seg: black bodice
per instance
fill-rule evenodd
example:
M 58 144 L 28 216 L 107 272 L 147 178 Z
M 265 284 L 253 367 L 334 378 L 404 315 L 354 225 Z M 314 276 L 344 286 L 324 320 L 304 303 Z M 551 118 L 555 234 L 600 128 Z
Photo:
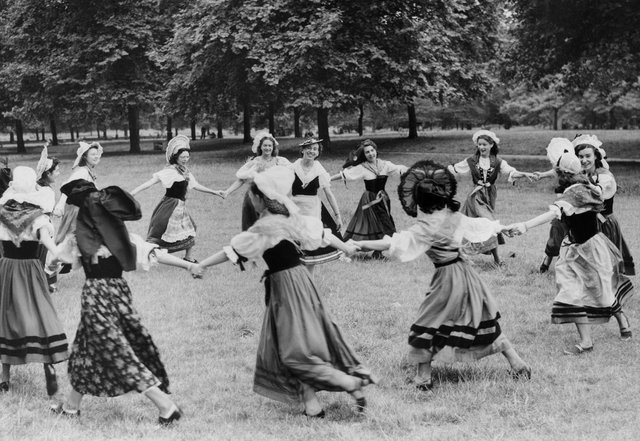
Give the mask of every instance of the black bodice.
M 368 180 L 364 180 L 365 185 L 365 189 L 370 192 L 378 193 L 380 191 L 384 191 L 388 176 L 384 175 L 379 175 L 374 179 Z
M 90 259 L 82 258 L 82 263 L 86 278 L 89 279 L 116 278 L 121 278 L 123 270 L 122 267 L 114 255 L 107 258 L 99 258 L 97 264 L 93 264 Z
M 314 196 L 318 194 L 318 190 L 320 185 L 319 182 L 319 177 L 316 176 L 313 180 L 311 180 L 305 187 L 296 173 L 295 178 L 292 187 L 292 196 L 301 195 L 305 195 Z
M 188 188 L 188 181 L 184 180 L 185 181 L 177 181 L 173 183 L 171 187 L 167 188 L 165 195 L 167 197 L 179 199 L 185 202 L 186 195 Z
M 563 217 L 569 228 L 569 237 L 572 242 L 582 244 L 598 233 L 599 226 L 597 217 L 598 213 L 593 211 L 589 211 L 587 212 Z
M 299 251 L 295 244 L 287 240 L 282 240 L 273 247 L 265 251 L 262 256 L 269 269 L 268 272 L 273 273 L 297 266 L 301 264 Z
M 613 214 L 614 197 L 611 197 L 611 198 L 604 200 L 603 205 L 604 203 L 604 210 L 600 213 L 605 216 Z
M 22 241 L 20 247 L 18 247 L 11 241 L 2 241 L 3 255 L 4 257 L 12 259 L 35 259 L 39 257 L 39 241 Z

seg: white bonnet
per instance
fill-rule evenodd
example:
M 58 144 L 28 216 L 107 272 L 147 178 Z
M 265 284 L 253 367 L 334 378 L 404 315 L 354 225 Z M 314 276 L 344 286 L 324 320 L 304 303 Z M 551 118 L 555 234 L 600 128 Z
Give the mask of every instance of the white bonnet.
M 496 145 L 499 144 L 500 140 L 496 135 L 494 132 L 488 130 L 483 129 L 476 131 L 472 136 L 472 137 L 474 144 L 477 144 L 478 138 L 481 136 L 486 136 L 490 138 L 494 141 Z
M 79 145 L 76 154 L 77 156 L 72 167 L 73 168 L 77 167 L 82 157 L 89 149 L 93 148 L 97 148 L 99 156 L 102 156 L 103 152 L 103 148 L 100 144 L 96 142 L 92 142 L 91 144 L 81 141 L 80 140 Z
M 257 132 L 253 140 L 252 148 L 252 152 L 257 155 L 257 151 L 258 147 L 263 139 L 266 138 L 271 139 L 274 145 L 274 150 L 279 144 L 272 134 L 271 135 L 267 130 L 263 131 Z
M 190 150 L 190 141 L 188 137 L 180 134 L 176 136 L 169 141 L 167 145 L 166 152 L 166 161 L 169 163 L 173 155 L 181 149 L 185 149 Z

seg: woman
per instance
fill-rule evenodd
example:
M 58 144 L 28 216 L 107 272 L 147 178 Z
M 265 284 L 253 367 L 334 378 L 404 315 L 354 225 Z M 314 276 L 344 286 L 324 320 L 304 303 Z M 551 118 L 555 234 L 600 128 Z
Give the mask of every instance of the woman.
M 269 269 L 265 274 L 266 302 L 267 306 L 260 336 L 254 381 L 254 391 L 269 398 L 285 402 L 303 402 L 306 416 L 323 418 L 325 413 L 316 396 L 317 390 L 346 391 L 354 397 L 359 411 L 363 411 L 367 404 L 361 388 L 376 381 L 367 370 L 363 368 L 350 347 L 346 344 L 338 328 L 326 311 L 309 271 L 300 262 L 300 249 L 312 249 L 322 246 L 331 245 L 347 253 L 355 251 L 354 247 L 348 246 L 339 240 L 316 218 L 297 215 L 298 208 L 286 195 L 290 190 L 294 180 L 293 172 L 287 167 L 273 167 L 255 176 L 249 191 L 249 197 L 260 217 L 252 227 L 234 237 L 229 246 L 201 262 L 200 267 L 217 265 L 230 260 L 243 268 L 243 262 L 263 257 Z
M 60 173 L 60 162 L 56 157 L 48 158 L 48 147 L 50 143 L 49 141 L 44 145 L 41 156 L 36 168 L 37 182 L 38 191 L 43 192 L 46 196 L 46 207 L 44 207 L 45 213 L 50 216 L 54 210 L 55 204 L 55 191 L 52 187 Z M 57 270 L 49 268 L 47 264 L 47 248 L 41 244 L 39 254 L 39 258 L 44 267 L 50 292 L 53 293 L 57 292 Z
M 292 200 L 298 206 L 301 215 L 310 216 L 320 219 L 325 227 L 330 229 L 335 236 L 341 239 L 340 231 L 342 224 L 338 203 L 330 187 L 330 176 L 317 159 L 322 150 L 321 140 L 310 137 L 299 145 L 302 157 L 296 160 L 292 166 L 294 173 L 294 180 L 292 188 Z M 311 251 L 306 251 L 302 261 L 312 270 L 314 265 L 331 261 L 341 257 L 343 253 L 331 247 L 324 247 Z M 333 210 L 334 216 L 330 215 L 320 197 L 321 190 Z
M 255 156 L 245 163 L 236 173 L 236 180 L 222 193 L 222 197 L 225 198 L 248 182 L 252 182 L 256 175 L 274 166 L 289 166 L 292 164 L 287 159 L 278 155 L 278 143 L 270 133 L 266 131 L 262 131 L 255 134 L 252 146 L 252 151 Z M 258 216 L 250 200 L 248 190 L 243 199 L 241 228 L 244 232 L 257 221 Z
M 604 208 L 599 217 L 601 231 L 615 244 L 622 254 L 623 260 L 623 273 L 627 275 L 635 275 L 635 268 L 633 260 L 623 235 L 618 221 L 616 217 L 613 213 L 613 207 L 614 197 L 617 191 L 617 185 L 614 176 L 610 171 L 608 165 L 605 160 L 606 155 L 600 147 L 602 144 L 595 135 L 581 135 L 574 139 L 572 143 L 575 149 L 575 153 L 581 161 L 582 169 L 583 173 L 589 177 L 592 183 L 602 188 L 602 193 Z
M 417 217 L 417 223 L 409 229 L 374 241 L 356 241 L 354 245 L 371 250 L 388 250 L 389 255 L 405 262 L 413 260 L 425 253 L 434 263 L 436 269 L 427 294 L 419 309 L 418 316 L 409 333 L 410 358 L 418 367 L 413 383 L 419 390 L 428 390 L 433 387 L 431 365 L 433 358 L 444 362 L 473 361 L 500 351 L 509 361 L 514 378 L 531 378 L 531 369 L 520 357 L 502 332 L 498 320 L 500 316 L 496 303 L 488 288 L 473 268 L 463 257 L 461 251 L 464 241 L 484 240 L 501 232 L 504 228 L 499 222 L 481 218 L 470 218 L 458 212 L 460 204 L 454 200 L 458 184 L 453 176 L 445 167 L 430 161 L 420 161 L 412 166 L 402 177 L 398 191 L 403 208 L 411 217 Z
M 619 266 L 622 260 L 620 252 L 612 242 L 599 230 L 598 215 L 603 209 L 602 187 L 593 184 L 582 172 L 582 164 L 574 153 L 570 140 L 554 138 L 547 148 L 548 157 L 555 168 L 562 185 L 566 187 L 561 197 L 557 199 L 547 212 L 525 222 L 513 225 L 510 230 L 517 234 L 522 234 L 530 229 L 548 222 L 556 218 L 562 218 L 568 227 L 568 241 L 563 246 L 555 268 L 557 291 L 552 310 L 552 323 L 575 323 L 580 339 L 578 344 L 564 351 L 567 355 L 577 355 L 593 351 L 590 325 L 608 322 L 611 316 L 615 316 L 619 324 L 622 339 L 631 336 L 628 321 L 622 309 L 625 300 L 632 295 L 633 286 L 627 277 L 620 273 Z
M 43 208 L 48 202 L 48 195 L 36 189 L 36 172 L 31 168 L 19 166 L 14 169 L 11 185 L 0 200 L 0 238 L 2 242 L 3 256 L 0 260 L 0 359 L 2 363 L 2 376 L 0 380 L 0 392 L 8 392 L 10 385 L 10 366 L 31 363 L 43 363 L 48 396 L 54 395 L 58 389 L 54 365 L 67 359 L 67 338 L 50 296 L 45 273 L 38 257 L 39 244 L 44 245 L 55 258 L 57 249 L 53 240 L 53 227 Z
M 72 172 L 70 177 L 65 183 L 80 179 L 95 183 L 97 177 L 95 173 L 95 169 L 100 161 L 101 157 L 103 153 L 103 149 L 99 143 L 95 142 L 90 144 L 80 141 L 76 154 L 76 158 L 72 167 Z M 66 203 L 66 197 L 63 193 L 53 211 L 54 216 L 62 216 L 56 235 L 56 244 L 62 243 L 69 235 L 73 235 L 78 209 L 74 206 Z
M 93 183 L 83 180 L 74 180 L 64 185 L 60 190 L 68 197 L 67 202 L 78 207 L 76 234 L 77 249 L 69 239 L 61 246 L 63 259 L 70 261 L 78 257 L 86 275 L 86 280 L 82 291 L 80 319 L 68 364 L 68 372 L 72 388 L 64 404 L 56 404 L 51 407 L 52 412 L 71 417 L 80 416 L 80 405 L 84 394 L 112 397 L 135 391 L 143 394 L 158 407 L 160 425 L 168 425 L 181 418 L 182 412 L 168 396 L 169 381 L 157 348 L 132 304 L 132 295 L 126 280 L 122 278 L 123 271 L 131 271 L 141 267 L 145 269 L 155 260 L 163 263 L 188 269 L 197 266 L 157 249 L 157 245 L 146 243 L 138 236 L 129 235 L 124 222 L 141 219 L 140 206 L 130 194 L 115 185 L 98 191 Z
M 473 218 L 483 217 L 491 220 L 495 219 L 495 209 L 497 194 L 497 189 L 495 184 L 500 174 L 507 175 L 509 183 L 522 177 L 533 178 L 533 174 L 520 172 L 498 157 L 499 147 L 498 149 L 499 139 L 494 132 L 486 130 L 479 130 L 474 133 L 472 138 L 477 150 L 474 155 L 448 167 L 449 171 L 456 175 L 470 174 L 475 187 L 468 196 L 461 210 L 462 214 Z M 469 244 L 466 249 L 475 253 L 493 254 L 495 266 L 504 266 L 504 262 L 499 258 L 498 245 L 505 243 L 502 234 L 498 234 L 496 237 L 492 237 L 485 242 Z
M 156 244 L 171 253 L 185 250 L 184 260 L 193 263 L 197 262 L 192 256 L 192 250 L 195 244 L 196 226 L 186 207 L 186 200 L 187 190 L 192 189 L 222 197 L 221 192 L 210 189 L 198 183 L 193 175 L 187 167 L 190 157 L 190 149 L 189 138 L 183 135 L 178 135 L 169 141 L 166 151 L 167 166 L 162 170 L 154 174 L 151 179 L 135 188 L 130 194 L 134 195 L 160 182 L 165 189 L 165 194 L 152 213 L 146 241 Z
M 396 165 L 391 162 L 378 159 L 376 144 L 372 140 L 368 139 L 362 142 L 359 147 L 356 160 L 347 164 L 349 168 L 345 168 L 338 174 L 332 176 L 331 180 L 341 179 L 345 180 L 353 180 L 364 179 L 365 190 L 351 219 L 344 235 L 345 240 L 371 240 L 380 239 L 386 235 L 392 235 L 395 231 L 395 224 L 391 215 L 390 199 L 384 187 L 390 174 L 400 174 L 407 170 L 404 165 Z M 377 258 L 383 257 L 379 251 L 375 251 L 372 257 Z

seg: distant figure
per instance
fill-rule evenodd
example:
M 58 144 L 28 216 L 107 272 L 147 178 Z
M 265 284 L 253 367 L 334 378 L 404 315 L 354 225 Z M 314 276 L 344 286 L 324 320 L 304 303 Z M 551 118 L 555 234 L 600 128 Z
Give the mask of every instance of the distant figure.
M 202 128 L 201 126 L 201 134 L 200 139 L 205 139 L 206 137 L 207 132 L 207 128 L 203 126 Z
M 9 158 L 5 157 L 0 159 L 0 196 L 2 196 L 7 189 L 9 185 L 9 183 L 12 179 L 12 172 L 8 165 L 8 159 Z

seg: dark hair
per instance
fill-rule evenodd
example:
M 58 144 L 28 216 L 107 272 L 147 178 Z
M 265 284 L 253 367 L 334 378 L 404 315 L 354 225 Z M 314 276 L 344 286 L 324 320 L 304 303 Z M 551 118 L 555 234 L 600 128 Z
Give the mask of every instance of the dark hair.
M 171 156 L 169 160 L 169 164 L 173 164 L 173 165 L 177 164 L 178 157 L 185 151 L 190 153 L 190 149 L 186 148 L 181 148 L 183 149 L 180 149 Z
M 476 141 L 476 145 L 478 141 L 478 140 L 483 139 L 490 143 L 492 146 L 490 150 L 490 155 L 495 156 L 497 156 L 499 152 L 499 148 L 497 143 L 490 136 L 484 135 L 479 135 Z
M 357 151 L 357 157 L 354 165 L 358 165 L 358 164 L 366 162 L 365 149 L 365 148 L 369 146 L 373 147 L 376 151 L 377 153 L 377 145 L 370 139 L 364 139 L 359 145 Z
M 274 214 L 279 214 L 289 216 L 289 212 L 285 205 L 275 200 L 268 198 L 264 194 L 259 188 L 255 182 L 252 182 L 250 186 L 250 191 L 256 196 L 260 198 L 264 201 L 265 206 L 268 211 Z
M 454 199 L 453 199 L 457 191 L 457 182 L 452 175 L 450 181 L 451 189 L 451 193 L 449 197 L 445 197 L 434 194 L 431 186 L 425 184 L 425 188 L 423 190 L 423 182 L 417 185 L 414 191 L 416 203 L 422 212 L 429 214 L 446 207 L 455 212 L 460 209 L 460 203 Z M 452 174 L 448 170 L 444 169 L 448 175 Z
M 271 136 L 264 136 L 260 141 L 259 145 L 257 147 L 256 155 L 260 157 L 263 153 L 262 150 L 262 145 L 265 140 L 269 140 L 271 141 L 273 145 L 273 149 L 271 155 L 273 157 L 278 156 L 279 152 L 279 151 L 276 145 L 275 139 Z
M 98 149 L 99 145 L 97 143 L 93 143 L 89 148 L 86 152 L 84 152 L 80 159 L 78 163 L 78 166 L 87 166 L 87 159 L 86 159 L 89 152 L 90 151 L 93 149 Z
M 323 143 L 321 142 L 315 142 L 317 143 L 312 143 L 301 146 L 300 147 L 300 152 L 301 156 L 303 152 L 305 149 L 311 148 L 310 147 L 317 144 L 318 146 L 318 155 L 319 157 L 322 153 L 323 149 Z
M 43 172 L 41 176 L 37 181 L 37 185 L 42 186 L 40 187 L 49 186 L 53 181 L 51 176 L 54 170 L 59 166 L 60 162 L 56 157 L 51 157 L 52 165 L 48 169 Z
M 563 193 L 565 189 L 576 183 L 581 183 L 585 184 L 590 182 L 588 177 L 582 173 L 573 173 L 564 171 L 560 169 L 556 168 L 556 173 L 558 177 L 558 186 L 553 190 L 557 193 Z
M 602 156 L 599 149 L 590 144 L 580 144 L 574 147 L 574 150 L 577 157 L 579 153 L 579 152 L 587 148 L 591 148 L 593 150 L 595 159 L 595 167 L 600 168 L 604 167 L 602 162 L 604 158 Z

